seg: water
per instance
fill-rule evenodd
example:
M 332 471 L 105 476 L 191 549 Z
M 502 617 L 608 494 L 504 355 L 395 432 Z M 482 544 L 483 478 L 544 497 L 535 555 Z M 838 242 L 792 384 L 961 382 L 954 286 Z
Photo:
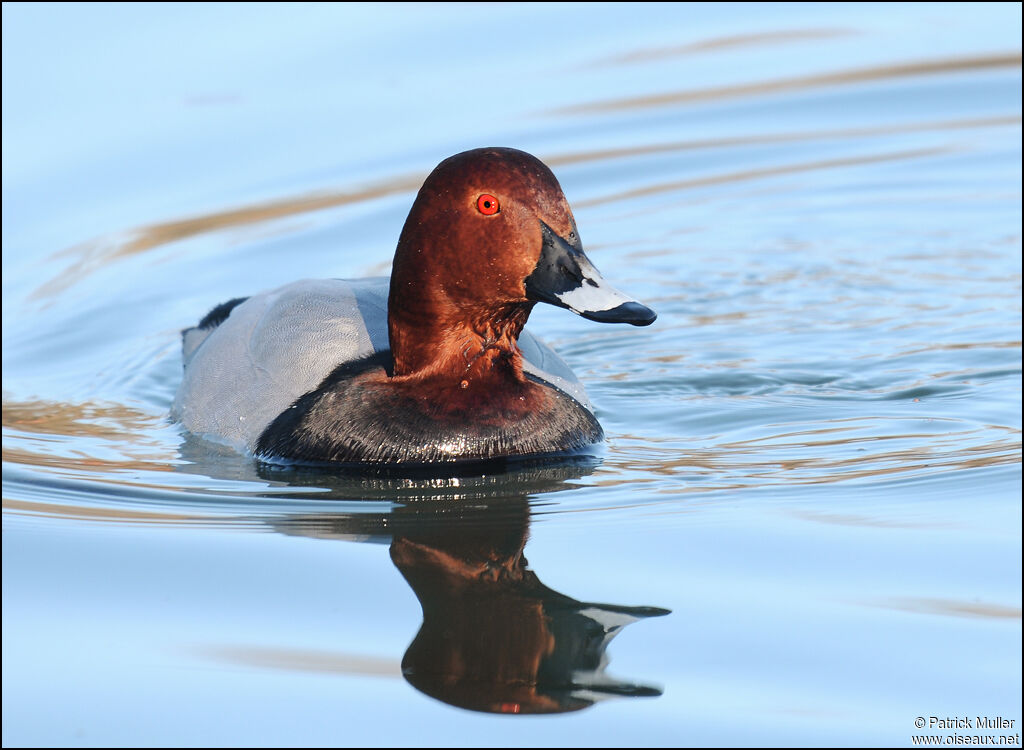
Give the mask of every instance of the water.
M 526 745 L 911 744 L 917 717 L 1006 717 L 1015 727 L 957 734 L 1014 734 L 1021 722 L 1021 18 L 1019 5 L 567 6 L 7 6 L 3 12 L 3 744 Z M 518 146 L 551 164 L 573 206 L 586 248 L 607 278 L 660 313 L 650 329 L 599 326 L 554 308 L 535 311 L 529 327 L 559 351 L 586 384 L 609 439 L 596 462 L 462 479 L 366 482 L 314 472 L 275 472 L 186 436 L 165 418 L 180 376 L 179 332 L 219 302 L 304 277 L 357 277 L 385 272 L 418 182 L 444 156 L 481 145 Z

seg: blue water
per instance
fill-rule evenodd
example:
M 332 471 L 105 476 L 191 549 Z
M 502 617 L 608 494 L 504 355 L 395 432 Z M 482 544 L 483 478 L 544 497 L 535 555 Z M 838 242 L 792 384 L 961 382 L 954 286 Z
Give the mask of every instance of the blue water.
M 911 745 L 931 717 L 1005 717 L 1013 728 L 956 732 L 1021 738 L 1021 16 L 1020 5 L 8 5 L 3 6 L 3 745 Z M 649 329 L 602 326 L 553 308 L 535 310 L 529 327 L 558 351 L 586 385 L 608 437 L 596 460 L 579 465 L 448 480 L 371 481 L 319 472 L 275 471 L 187 436 L 166 418 L 181 372 L 179 332 L 219 302 L 303 278 L 384 274 L 419 181 L 445 156 L 488 144 L 523 148 L 551 165 L 573 207 L 585 247 L 606 278 L 660 313 Z M 448 676 L 430 682 L 429 663 L 448 658 Z M 496 565 L 513 571 L 508 581 L 478 577 Z

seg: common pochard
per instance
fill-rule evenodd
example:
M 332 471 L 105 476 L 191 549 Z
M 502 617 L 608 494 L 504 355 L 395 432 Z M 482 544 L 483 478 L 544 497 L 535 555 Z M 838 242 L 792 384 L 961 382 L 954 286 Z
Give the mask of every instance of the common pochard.
M 484 148 L 458 154 L 441 162 L 423 183 L 399 237 L 391 276 L 358 280 L 304 280 L 220 305 L 183 333 L 184 374 L 171 413 L 189 431 L 271 462 L 426 465 L 577 452 L 604 439 L 582 385 L 555 352 L 523 330 L 535 302 L 548 302 L 595 321 L 649 325 L 657 318 L 653 311 L 609 286 L 584 253 L 572 212 L 551 169 L 530 154 L 507 148 Z

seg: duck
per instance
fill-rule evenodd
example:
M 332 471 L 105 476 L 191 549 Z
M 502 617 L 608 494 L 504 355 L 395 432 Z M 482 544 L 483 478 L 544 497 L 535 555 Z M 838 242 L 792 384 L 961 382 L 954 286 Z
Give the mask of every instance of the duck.
M 196 325 L 182 331 L 183 374 L 170 414 L 188 432 L 270 463 L 372 466 L 432 466 L 581 454 L 605 438 L 580 379 L 552 349 L 524 329 L 535 303 L 548 303 L 593 321 L 648 326 L 656 320 L 654 311 L 610 285 L 585 254 L 573 213 L 553 172 L 539 159 L 515 148 L 491 147 L 461 152 L 442 161 L 424 180 L 399 236 L 390 277 L 300 280 L 248 297 L 235 298 L 214 307 Z

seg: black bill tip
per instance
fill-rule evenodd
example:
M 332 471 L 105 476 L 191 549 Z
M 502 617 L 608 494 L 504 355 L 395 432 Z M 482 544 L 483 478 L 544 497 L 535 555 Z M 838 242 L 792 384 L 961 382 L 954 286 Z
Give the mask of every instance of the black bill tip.
M 628 323 L 635 326 L 646 326 L 652 324 L 657 319 L 657 314 L 652 310 L 639 302 L 629 301 L 607 310 L 595 311 L 581 311 L 580 314 L 585 318 L 599 322 L 612 323 Z

